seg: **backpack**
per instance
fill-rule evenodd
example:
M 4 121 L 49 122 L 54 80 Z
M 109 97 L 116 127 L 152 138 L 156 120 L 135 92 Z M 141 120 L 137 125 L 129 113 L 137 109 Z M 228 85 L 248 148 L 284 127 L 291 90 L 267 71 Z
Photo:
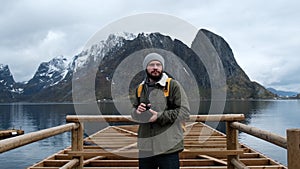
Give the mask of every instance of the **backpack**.
M 169 96 L 170 82 L 172 79 L 173 78 L 167 78 L 166 82 L 167 84 L 165 87 L 164 92 L 164 96 L 167 97 Z M 140 84 L 138 87 L 137 94 L 138 98 L 140 98 L 142 92 L 143 86 L 143 84 Z

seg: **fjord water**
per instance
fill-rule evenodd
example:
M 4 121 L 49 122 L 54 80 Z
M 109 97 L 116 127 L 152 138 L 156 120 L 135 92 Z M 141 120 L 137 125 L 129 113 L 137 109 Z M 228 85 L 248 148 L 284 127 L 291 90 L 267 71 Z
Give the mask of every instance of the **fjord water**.
M 255 100 L 251 101 L 228 101 L 225 106 L 224 113 L 245 113 L 246 119 L 243 123 L 263 129 L 284 136 L 287 128 L 300 128 L 300 100 Z M 27 133 L 61 125 L 66 123 L 66 115 L 76 114 L 74 108 L 73 104 L 0 104 L 0 129 L 21 128 Z M 67 147 L 71 144 L 71 136 L 70 131 L 62 134 L 43 140 L 6 152 L 0 154 L 0 159 L 1 169 L 9 169 L 13 168 L 18 169 L 22 169 L 28 167 L 57 152 Z M 244 143 L 264 154 L 286 165 L 286 150 L 277 146 L 240 132 L 239 137 L 240 142 Z M 112 103 L 101 104 L 101 110 L 111 114 L 116 114 L 117 112 L 113 107 Z M 209 108 L 210 102 L 201 102 L 200 107 L 200 114 L 204 114 Z M 218 129 L 224 132 L 224 125 L 220 122 Z M 89 106 L 85 105 L 87 110 Z

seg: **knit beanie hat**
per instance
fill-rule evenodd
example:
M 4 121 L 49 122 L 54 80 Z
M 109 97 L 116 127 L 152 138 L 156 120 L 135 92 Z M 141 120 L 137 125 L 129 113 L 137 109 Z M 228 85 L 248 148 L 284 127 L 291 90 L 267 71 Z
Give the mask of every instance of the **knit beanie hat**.
M 164 58 L 160 55 L 156 53 L 152 53 L 148 54 L 145 58 L 143 62 L 143 67 L 144 71 L 147 67 L 147 66 L 150 62 L 156 60 L 154 61 L 158 61 L 162 64 L 163 70 L 164 68 Z

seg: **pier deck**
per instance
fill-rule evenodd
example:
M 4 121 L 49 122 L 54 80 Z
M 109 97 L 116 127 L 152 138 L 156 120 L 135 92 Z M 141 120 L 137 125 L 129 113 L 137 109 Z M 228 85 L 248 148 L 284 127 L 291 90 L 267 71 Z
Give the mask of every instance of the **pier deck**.
M 84 169 L 138 169 L 138 160 L 136 157 L 138 156 L 137 141 L 137 125 L 125 125 L 123 126 L 111 126 L 104 129 L 87 138 L 84 140 L 85 144 L 82 151 L 72 151 L 70 147 L 67 148 L 28 168 L 29 169 L 56 169 L 66 165 L 68 163 L 72 163 L 72 157 L 79 156 L 83 156 Z M 200 122 L 196 122 L 187 124 L 187 130 L 185 133 L 185 147 L 184 151 L 180 153 L 180 164 L 182 169 L 227 169 L 227 155 L 239 155 L 240 162 L 252 169 L 286 169 L 287 167 L 269 158 L 245 145 L 238 143 L 238 150 L 227 150 L 226 145 L 226 136 L 222 133 Z

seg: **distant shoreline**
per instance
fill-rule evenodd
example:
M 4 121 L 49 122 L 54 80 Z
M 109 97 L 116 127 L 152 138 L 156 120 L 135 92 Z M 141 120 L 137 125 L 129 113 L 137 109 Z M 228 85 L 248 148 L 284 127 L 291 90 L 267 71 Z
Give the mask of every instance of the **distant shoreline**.
M 91 102 L 14 102 L 0 103 L 0 105 L 43 105 L 60 104 L 88 104 L 109 103 L 113 103 L 118 102 L 120 101 L 115 101 L 108 99 L 107 100 L 103 100 Z M 274 99 L 226 99 L 226 103 L 228 101 L 274 101 L 289 100 L 291 101 L 300 100 L 300 98 L 276 98 Z M 202 102 L 206 102 L 211 101 L 213 100 L 204 99 L 199 101 Z M 214 100 L 217 101 L 224 101 L 222 100 Z

